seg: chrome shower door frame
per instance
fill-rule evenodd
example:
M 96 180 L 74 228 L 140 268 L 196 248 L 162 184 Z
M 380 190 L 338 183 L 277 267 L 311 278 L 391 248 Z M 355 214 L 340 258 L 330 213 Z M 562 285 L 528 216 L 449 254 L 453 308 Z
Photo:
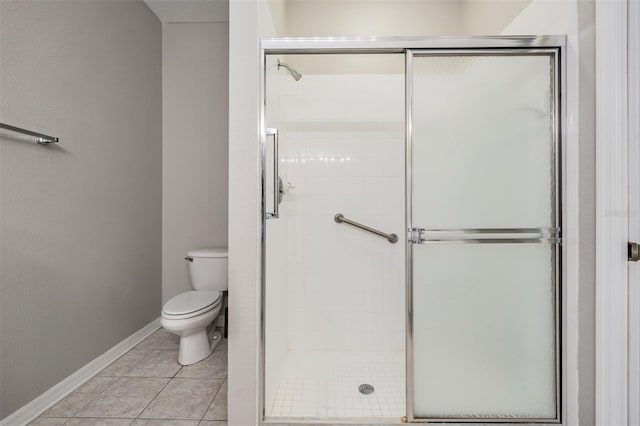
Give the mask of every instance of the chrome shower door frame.
M 406 259 L 407 325 L 407 417 L 409 422 L 460 423 L 518 423 L 557 424 L 562 422 L 562 403 L 564 399 L 562 375 L 563 355 L 561 343 L 564 326 L 562 314 L 563 269 L 562 242 L 562 207 L 563 177 L 562 156 L 563 148 L 562 127 L 564 121 L 560 94 L 564 92 L 564 67 L 560 64 L 564 56 L 565 42 L 564 37 L 559 37 L 554 43 L 515 48 L 511 47 L 495 46 L 480 48 L 447 48 L 407 49 L 405 59 L 406 121 L 406 195 L 406 228 L 411 236 L 415 230 L 412 215 L 413 184 L 412 179 L 413 155 L 412 156 L 413 136 L 412 116 L 413 112 L 413 57 L 428 56 L 465 55 L 477 56 L 484 55 L 550 55 L 553 59 L 552 81 L 553 85 L 552 102 L 552 166 L 552 210 L 553 222 L 550 235 L 545 235 L 549 230 L 541 229 L 491 229 L 448 230 L 452 233 L 458 235 L 457 239 L 432 239 L 426 243 L 498 243 L 502 242 L 519 243 L 542 243 L 549 242 L 554 245 L 554 280 L 555 302 L 554 312 L 555 334 L 555 366 L 556 418 L 546 418 L 450 417 L 415 417 L 414 398 L 414 362 L 413 283 L 413 244 L 411 237 L 407 239 Z M 479 239 L 459 238 L 467 234 L 474 235 L 483 234 L 521 234 L 541 233 L 539 238 Z
M 266 98 L 266 56 L 276 54 L 368 54 L 405 53 L 405 221 L 406 267 L 405 271 L 406 397 L 407 413 L 401 422 L 422 423 L 446 423 L 521 424 L 552 425 L 565 422 L 566 375 L 562 366 L 566 364 L 566 351 L 562 343 L 562 337 L 566 332 L 566 315 L 562 306 L 566 269 L 564 265 L 566 246 L 558 245 L 556 251 L 556 385 L 557 415 L 555 419 L 507 418 L 461 418 L 419 418 L 414 415 L 414 380 L 412 289 L 412 246 L 410 242 L 412 225 L 411 209 L 412 189 L 412 158 L 411 153 L 412 131 L 411 115 L 412 75 L 412 61 L 414 52 L 438 50 L 442 53 L 478 52 L 484 50 L 496 50 L 504 54 L 534 50 L 555 51 L 554 147 L 555 209 L 556 226 L 561 227 L 564 211 L 562 201 L 565 197 L 564 193 L 566 174 L 561 153 L 565 151 L 566 96 L 560 96 L 566 92 L 566 36 L 480 36 L 476 37 L 336 37 L 314 38 L 261 38 L 260 43 L 260 97 L 259 132 L 261 203 L 261 264 L 260 313 L 259 402 L 260 423 L 265 423 L 265 359 L 266 225 L 267 216 L 266 205 L 266 125 L 265 120 Z M 344 424 L 354 423 L 358 419 L 352 419 Z

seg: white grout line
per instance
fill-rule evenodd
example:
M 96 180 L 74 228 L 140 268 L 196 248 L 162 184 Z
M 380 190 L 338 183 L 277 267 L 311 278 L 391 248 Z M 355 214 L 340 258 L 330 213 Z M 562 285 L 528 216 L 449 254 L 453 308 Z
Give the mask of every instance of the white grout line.
M 307 352 L 290 352 L 290 353 L 271 408 L 270 416 L 283 418 L 299 417 L 310 418 L 329 417 L 333 418 L 348 417 L 401 417 L 404 411 L 403 357 L 398 357 L 393 353 L 381 353 Z M 366 396 L 358 393 L 358 386 L 363 383 L 373 384 L 376 389 L 374 394 Z

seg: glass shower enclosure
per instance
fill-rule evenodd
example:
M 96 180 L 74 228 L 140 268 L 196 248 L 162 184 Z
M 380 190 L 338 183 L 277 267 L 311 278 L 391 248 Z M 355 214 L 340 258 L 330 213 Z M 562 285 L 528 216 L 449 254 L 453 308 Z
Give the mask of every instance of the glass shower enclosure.
M 263 39 L 262 174 L 263 185 L 262 298 L 263 321 L 262 394 L 265 423 L 301 423 L 312 421 L 383 423 L 418 422 L 557 423 L 561 421 L 562 249 L 562 173 L 561 104 L 564 37 L 491 37 L 487 38 L 357 39 Z

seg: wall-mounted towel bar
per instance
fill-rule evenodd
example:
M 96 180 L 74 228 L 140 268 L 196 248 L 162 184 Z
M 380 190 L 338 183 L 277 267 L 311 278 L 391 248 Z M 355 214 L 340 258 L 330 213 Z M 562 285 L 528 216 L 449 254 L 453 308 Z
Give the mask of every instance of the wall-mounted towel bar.
M 35 137 L 38 144 L 44 144 L 55 143 L 59 142 L 59 138 L 39 133 L 6 124 L 0 122 L 0 128 L 27 135 Z
M 345 218 L 343 214 L 339 213 L 334 216 L 335 222 L 340 223 L 345 223 L 387 239 L 390 243 L 394 244 L 398 241 L 398 237 L 395 233 L 389 234 L 385 233 L 354 221 L 349 219 Z

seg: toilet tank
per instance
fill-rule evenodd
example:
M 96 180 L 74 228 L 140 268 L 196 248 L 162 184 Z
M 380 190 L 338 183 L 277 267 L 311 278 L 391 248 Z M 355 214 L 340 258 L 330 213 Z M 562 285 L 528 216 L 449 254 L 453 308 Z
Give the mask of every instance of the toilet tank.
M 187 259 L 190 278 L 193 289 L 198 291 L 205 290 L 227 291 L 228 287 L 227 279 L 228 269 L 228 253 L 227 248 L 203 248 L 189 251 Z

